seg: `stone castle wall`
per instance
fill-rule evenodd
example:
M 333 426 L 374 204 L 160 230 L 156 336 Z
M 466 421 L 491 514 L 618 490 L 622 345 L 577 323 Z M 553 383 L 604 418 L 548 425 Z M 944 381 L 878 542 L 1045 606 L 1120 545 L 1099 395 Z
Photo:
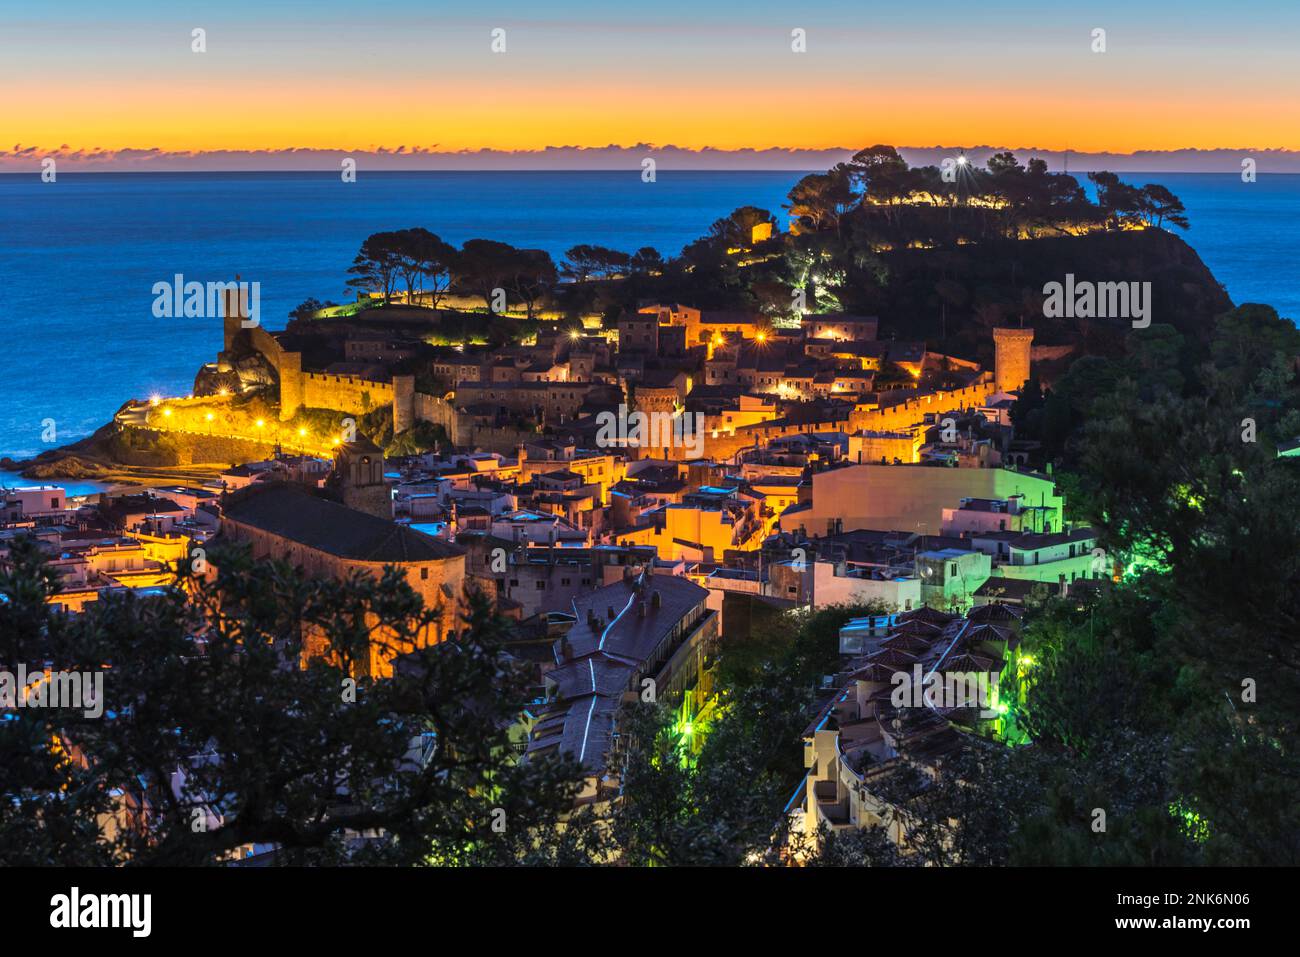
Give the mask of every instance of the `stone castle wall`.
M 125 427 L 121 430 L 120 439 L 113 447 L 113 458 L 122 464 L 149 467 L 168 467 L 215 464 L 225 465 L 270 458 L 274 451 L 274 444 L 243 439 L 171 431 L 161 432 L 146 428 Z M 165 442 L 160 447 L 159 440 L 164 438 Z
M 460 444 L 458 436 L 463 432 L 469 432 L 471 425 L 469 418 L 458 412 L 453 404 L 441 397 L 418 392 L 414 392 L 412 397 L 413 401 L 413 414 L 415 419 L 426 421 L 442 427 L 454 444 Z
M 280 386 L 280 416 L 282 421 L 292 419 L 299 408 L 305 404 L 302 379 L 301 354 L 284 350 L 276 339 L 260 326 L 243 329 L 239 327 L 238 316 L 233 321 L 228 315 L 225 321 L 226 352 L 230 353 L 238 336 L 246 334 L 249 347 L 263 357 L 276 373 Z
M 305 372 L 298 375 L 301 386 L 300 404 L 309 408 L 329 409 L 354 415 L 360 415 L 394 402 L 393 384 L 363 379 L 357 377 Z M 281 381 L 282 395 L 281 416 L 285 417 L 285 394 L 286 378 L 282 375 Z
M 778 425 L 764 424 L 741 427 L 733 433 L 719 432 L 716 438 L 711 431 L 705 431 L 704 458 L 730 459 L 738 452 L 761 444 L 765 445 L 778 438 L 783 438 L 803 433 L 814 433 L 840 431 L 847 433 L 849 424 L 847 420 L 840 420 Z M 674 450 L 675 454 L 662 456 L 682 460 L 687 456 L 683 450 Z
M 514 456 L 520 443 L 537 437 L 536 433 L 517 429 L 480 427 L 476 425 L 472 416 L 457 410 L 454 404 L 441 397 L 413 391 L 411 395 L 411 413 L 414 420 L 427 421 L 443 428 L 454 445 Z
M 937 413 L 983 405 L 996 390 L 991 377 L 984 376 L 979 382 L 962 389 L 941 391 L 920 395 L 891 406 L 876 409 L 860 408 L 854 410 L 849 419 L 850 429 L 855 432 L 862 430 L 888 432 L 900 430 L 922 421 L 926 413 Z

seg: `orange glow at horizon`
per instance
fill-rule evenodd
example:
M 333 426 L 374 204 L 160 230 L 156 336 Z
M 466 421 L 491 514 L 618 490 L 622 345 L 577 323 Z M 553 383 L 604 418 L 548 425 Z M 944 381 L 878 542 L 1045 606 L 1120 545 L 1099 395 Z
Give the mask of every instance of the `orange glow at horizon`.
M 1061 91 L 968 86 L 957 97 L 939 85 L 893 88 L 887 94 L 829 83 L 790 89 L 773 80 L 748 82 L 743 89 L 663 85 L 650 91 L 633 82 L 571 88 L 554 82 L 524 88 L 506 79 L 458 87 L 450 97 L 435 89 L 412 88 L 378 94 L 373 84 L 287 81 L 269 89 L 255 82 L 230 82 L 217 88 L 191 80 L 161 87 L 145 81 L 91 89 L 69 82 L 18 80 L 6 109 L 7 141 L 42 149 L 159 149 L 166 151 L 422 148 L 439 150 L 534 150 L 552 146 L 629 146 L 646 143 L 696 149 L 855 148 L 879 142 L 902 146 L 969 144 L 1059 150 L 1124 152 L 1190 148 L 1300 148 L 1300 104 L 1283 89 L 1244 100 L 1233 90 L 1129 100 L 1118 110 L 1115 91 L 1102 88 Z
M 515 0 L 492 6 L 395 1 L 364 13 L 340 0 L 291 5 L 239 0 L 204 6 L 205 50 L 194 52 L 186 5 L 130 0 L 112 4 L 65 0 L 57 11 L 34 8 L 6 24 L 6 57 L 0 57 L 0 86 L 5 92 L 0 153 L 16 143 L 39 148 L 188 151 L 434 149 L 440 151 L 652 144 L 695 149 L 849 149 L 880 143 L 917 148 L 934 146 L 1120 152 L 1186 149 L 1300 149 L 1300 78 L 1292 46 L 1300 8 L 1253 18 L 1210 0 L 1156 0 L 1144 5 L 1115 3 L 1106 53 L 1093 50 L 1092 25 L 1064 7 L 1014 0 L 973 9 L 959 0 L 939 0 L 866 18 L 855 0 L 826 0 L 808 13 L 806 51 L 794 54 L 785 12 L 760 2 L 744 12 L 705 0 L 661 0 L 647 7 L 561 0 L 541 8 Z M 490 16 L 508 30 L 508 51 L 493 51 Z

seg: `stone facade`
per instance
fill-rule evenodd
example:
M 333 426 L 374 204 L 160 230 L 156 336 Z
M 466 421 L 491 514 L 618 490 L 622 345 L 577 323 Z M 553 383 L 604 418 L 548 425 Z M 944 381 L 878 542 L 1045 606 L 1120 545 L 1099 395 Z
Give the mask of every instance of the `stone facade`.
M 993 330 L 995 345 L 995 387 L 998 392 L 1011 392 L 1019 390 L 1029 379 L 1031 371 L 1031 348 L 1034 334 L 1032 329 L 1023 329 L 998 327 Z
M 310 578 L 341 580 L 358 573 L 378 580 L 389 566 L 398 569 L 427 608 L 438 610 L 437 620 L 412 641 L 399 641 L 376 623 L 367 662 L 357 664 L 357 671 L 375 677 L 390 677 L 395 656 L 453 637 L 459 628 L 465 579 L 465 553 L 462 549 L 283 483 L 255 486 L 229 497 L 224 507 L 219 539 L 225 543 L 249 545 L 253 559 L 274 559 L 289 562 Z M 325 637 L 308 635 L 304 642 L 304 657 L 326 654 Z

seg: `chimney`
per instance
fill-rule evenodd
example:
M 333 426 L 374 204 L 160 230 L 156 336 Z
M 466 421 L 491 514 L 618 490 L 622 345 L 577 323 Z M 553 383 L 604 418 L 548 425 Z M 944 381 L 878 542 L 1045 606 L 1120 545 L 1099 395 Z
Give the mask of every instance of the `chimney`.
M 643 618 L 647 617 L 648 610 L 647 603 L 643 600 L 638 603 L 638 617 Z
M 654 609 L 659 609 L 662 605 L 662 596 L 660 592 L 656 590 L 653 590 L 650 595 L 651 605 Z

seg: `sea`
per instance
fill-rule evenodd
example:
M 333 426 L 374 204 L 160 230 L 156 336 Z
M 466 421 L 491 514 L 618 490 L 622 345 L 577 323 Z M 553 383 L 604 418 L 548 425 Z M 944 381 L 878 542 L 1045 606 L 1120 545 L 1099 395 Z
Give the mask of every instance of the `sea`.
M 475 237 L 548 250 L 557 261 L 578 242 L 630 251 L 650 245 L 670 257 L 736 207 L 753 204 L 781 215 L 787 192 L 804 172 L 743 171 L 731 172 L 660 171 L 654 183 L 642 182 L 639 169 L 627 172 L 364 172 L 348 184 L 336 173 L 60 173 L 55 183 L 43 183 L 38 174 L 0 174 L 0 313 L 6 335 L 0 338 L 0 456 L 23 458 L 75 440 L 103 425 L 127 398 L 188 393 L 197 369 L 221 347 L 220 320 L 153 317 L 154 284 L 181 275 L 188 281 L 228 281 L 237 274 L 260 283 L 262 325 L 282 329 L 290 309 L 310 297 L 342 303 L 354 298 L 345 285 L 348 268 L 363 238 L 376 231 L 423 225 L 455 245 Z M 1133 181 L 1164 183 L 1185 202 L 1192 227 L 1184 235 L 1236 302 L 1267 302 L 1293 321 L 1300 318 L 1300 175 L 1262 174 L 1251 184 L 1232 174 L 1149 174 Z

